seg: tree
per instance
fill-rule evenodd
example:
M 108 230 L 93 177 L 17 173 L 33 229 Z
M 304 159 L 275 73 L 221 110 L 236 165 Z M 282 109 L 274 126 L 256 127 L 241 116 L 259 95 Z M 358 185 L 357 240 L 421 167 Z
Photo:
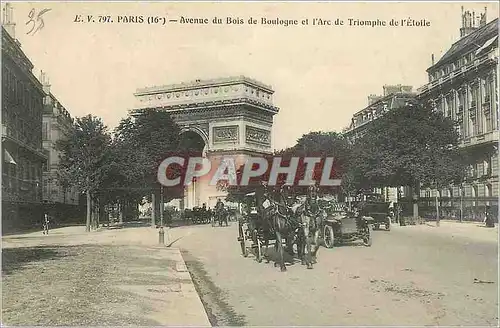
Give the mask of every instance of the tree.
M 364 176 L 364 185 L 368 187 L 390 187 L 408 186 L 412 188 L 414 205 L 413 210 L 414 217 L 418 217 L 418 198 L 421 186 L 430 186 L 438 188 L 461 182 L 465 174 L 466 162 L 462 152 L 459 148 L 459 136 L 455 128 L 455 122 L 428 106 L 415 102 L 389 112 L 382 117 L 376 120 L 368 127 L 364 136 L 355 142 L 350 164 L 356 167 L 355 174 Z
M 76 186 L 81 190 L 85 192 L 87 196 L 87 208 L 86 231 L 90 231 L 91 217 L 91 197 L 93 192 L 98 189 L 104 177 L 106 155 L 111 141 L 111 137 L 108 132 L 106 127 L 101 119 L 92 115 L 88 115 L 80 118 L 76 118 L 72 128 L 65 139 L 61 139 L 56 143 L 55 148 L 60 151 L 59 176 L 64 177 L 64 183 Z
M 153 209 L 156 209 L 156 196 L 159 194 L 160 186 L 157 180 L 157 172 L 159 164 L 166 158 L 173 154 L 178 155 L 180 142 L 180 129 L 173 120 L 168 112 L 154 109 L 148 110 L 139 110 L 134 112 L 127 118 L 121 121 L 115 132 L 115 141 L 114 145 L 115 152 L 121 153 L 120 160 L 116 161 L 115 166 L 115 171 L 119 171 L 121 176 L 119 181 L 130 188 L 134 187 L 139 190 L 152 190 Z M 182 196 L 182 186 L 174 187 L 168 189 L 164 200 L 168 201 Z M 155 220 L 155 216 L 156 210 L 153 210 L 152 220 Z
M 228 194 L 227 199 L 231 201 L 241 201 L 245 194 L 254 191 L 261 180 L 268 181 L 274 157 L 281 157 L 281 166 L 289 166 L 293 157 L 299 157 L 297 173 L 293 182 L 295 192 L 298 194 L 305 194 L 308 186 L 300 186 L 299 181 L 305 178 L 307 166 L 304 160 L 307 157 L 316 157 L 322 159 L 319 163 L 315 165 L 312 177 L 315 181 L 320 181 L 325 165 L 325 158 L 332 157 L 335 159 L 330 177 L 334 177 L 342 179 L 344 174 L 347 174 L 347 165 L 349 154 L 349 149 L 348 144 L 343 136 L 335 132 L 320 132 L 305 133 L 294 146 L 283 150 L 275 151 L 273 155 L 264 156 L 268 164 L 268 170 L 261 176 L 251 179 L 247 186 L 239 186 L 245 166 L 238 168 L 237 173 L 238 186 L 231 186 L 227 187 Z M 334 192 L 338 191 L 338 187 L 320 186 L 322 192 Z M 286 183 L 286 177 L 283 175 L 278 175 L 277 187 Z M 258 169 L 253 167 L 252 170 Z
M 346 138 L 342 134 L 331 131 L 328 132 L 318 131 L 305 134 L 297 140 L 297 144 L 289 151 L 299 156 L 315 156 L 323 159 L 327 157 L 331 157 L 335 158 L 332 175 L 342 180 L 341 190 L 348 195 L 352 193 L 354 186 L 353 176 L 349 166 L 351 151 L 350 146 Z M 319 187 L 324 192 L 338 192 L 338 187 Z M 318 165 L 316 169 L 318 173 L 322 171 L 323 165 Z

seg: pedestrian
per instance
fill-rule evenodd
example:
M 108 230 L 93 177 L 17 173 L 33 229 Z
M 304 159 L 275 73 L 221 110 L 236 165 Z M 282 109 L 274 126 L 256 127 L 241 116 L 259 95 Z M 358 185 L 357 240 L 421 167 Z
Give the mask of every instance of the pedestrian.
M 492 213 L 491 212 L 491 208 L 488 204 L 485 208 L 485 223 L 486 227 L 492 228 L 496 227 L 495 226 Z
M 43 229 L 43 234 L 47 234 L 48 236 L 49 228 L 49 217 L 47 213 L 44 214 Z

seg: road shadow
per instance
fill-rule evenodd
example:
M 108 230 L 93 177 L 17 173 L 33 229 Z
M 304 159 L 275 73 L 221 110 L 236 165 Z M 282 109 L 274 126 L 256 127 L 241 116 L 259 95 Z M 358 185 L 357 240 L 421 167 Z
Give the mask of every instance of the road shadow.
M 185 237 L 186 236 L 183 236 L 179 237 L 174 240 L 168 244 L 166 244 L 166 247 L 170 247 L 178 241 Z
M 345 241 L 334 244 L 336 245 L 332 248 L 326 248 L 328 249 L 332 249 L 346 247 L 361 247 L 368 248 L 368 246 L 365 246 L 363 241 L 362 240 L 358 240 L 356 241 Z
M 494 229 L 495 227 L 496 226 L 490 227 L 489 227 L 484 224 L 479 224 L 475 226 L 482 228 Z
M 28 227 L 13 229 L 11 229 L 7 231 L 2 231 L 2 237 L 7 237 L 20 235 L 20 236 L 33 233 L 36 232 L 40 232 L 40 234 L 43 230 L 41 226 L 30 226 L 32 227 Z M 56 231 L 63 228 L 72 227 L 76 227 L 76 226 L 84 228 L 85 226 L 84 224 L 68 223 L 60 223 L 56 224 L 51 224 L 49 227 L 49 233 L 52 232 Z
M 213 327 L 222 326 L 246 326 L 245 316 L 237 313 L 232 306 L 228 303 L 224 297 L 224 292 L 214 283 L 205 269 L 201 261 L 192 255 L 186 250 L 181 250 L 184 260 L 192 278 L 196 290 L 200 298 L 208 316 L 210 322 Z
M 273 245 L 270 245 L 267 251 L 266 251 L 265 247 L 262 247 L 263 259 L 262 263 L 279 263 L 280 259 L 280 257 L 279 253 L 275 250 Z M 285 265 L 289 265 L 287 266 L 293 265 L 300 264 L 301 260 L 297 257 L 297 254 L 294 250 L 294 254 L 290 254 L 290 253 L 284 250 L 284 259 Z M 256 250 L 250 250 L 250 254 L 255 258 L 256 258 L 256 253 L 255 255 Z
M 72 246 L 40 246 L 36 247 L 2 248 L 2 275 L 9 275 L 18 270 L 22 270 L 27 265 L 31 263 L 36 262 L 59 259 L 65 257 L 72 256 L 70 251 L 68 251 Z

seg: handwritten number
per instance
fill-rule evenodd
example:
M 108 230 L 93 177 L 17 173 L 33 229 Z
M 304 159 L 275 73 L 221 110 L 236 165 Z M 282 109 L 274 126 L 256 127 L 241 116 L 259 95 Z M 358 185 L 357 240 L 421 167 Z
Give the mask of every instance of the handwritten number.
M 33 35 L 38 31 L 42 29 L 45 26 L 44 21 L 42 16 L 47 12 L 51 10 L 52 9 L 44 9 L 39 12 L 36 16 L 36 19 L 35 16 L 36 12 L 34 8 L 31 10 L 28 15 L 29 20 L 25 23 L 27 24 L 25 25 L 32 24 L 31 29 L 26 33 L 29 34 L 31 33 Z

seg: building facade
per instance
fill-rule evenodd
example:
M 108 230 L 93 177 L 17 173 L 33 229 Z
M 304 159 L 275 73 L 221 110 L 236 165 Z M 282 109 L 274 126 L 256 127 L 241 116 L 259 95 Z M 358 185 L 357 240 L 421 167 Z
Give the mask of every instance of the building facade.
M 343 133 L 351 143 L 357 139 L 363 136 L 368 126 L 378 118 L 382 116 L 389 111 L 403 107 L 416 97 L 416 92 L 414 92 L 412 86 L 396 85 L 385 85 L 383 88 L 383 95 L 373 95 L 368 96 L 368 106 L 357 112 L 353 116 L 350 126 L 344 129 Z M 377 188 L 373 191 L 384 196 L 385 200 L 396 202 L 398 198 L 398 191 L 400 197 L 405 195 L 406 190 L 403 188 Z
M 31 226 L 41 221 L 43 215 L 42 200 L 42 167 L 48 158 L 42 147 L 42 118 L 44 93 L 41 84 L 32 73 L 33 65 L 21 48 L 20 44 L 15 38 L 15 26 L 11 21 L 12 9 L 7 6 L 4 12 L 2 28 L 2 160 L 2 228 L 5 231 L 18 227 Z
M 462 10 L 462 26 L 460 30 L 460 37 L 439 60 L 426 70 L 430 81 L 420 88 L 418 97 L 421 101 L 430 102 L 434 108 L 455 121 L 460 135 L 460 146 L 466 150 L 471 159 L 468 175 L 461 185 L 448 187 L 443 190 L 422 190 L 420 195 L 430 203 L 438 199 L 446 215 L 472 220 L 483 219 L 486 206 L 490 205 L 492 213 L 498 213 L 498 169 L 498 142 L 499 138 L 498 117 L 498 18 L 488 23 L 486 21 L 486 12 L 479 15 Z
M 413 86 L 393 85 L 385 85 L 383 88 L 383 95 L 368 95 L 368 106 L 357 112 L 353 115 L 350 126 L 343 130 L 343 133 L 351 142 L 361 137 L 366 129 L 373 121 L 382 116 L 388 111 L 399 108 L 407 104 L 410 100 L 415 98 L 416 94 L 413 90 Z
M 43 170 L 43 200 L 45 211 L 51 215 L 53 219 L 59 222 L 72 219 L 77 214 L 79 201 L 79 193 L 77 188 L 65 185 L 58 176 L 59 152 L 55 148 L 57 141 L 65 138 L 72 128 L 73 120 L 70 114 L 65 108 L 51 92 L 49 80 L 46 74 L 43 71 L 39 79 L 42 84 L 45 95 L 42 128 L 42 132 L 43 148 L 47 151 L 48 157 Z

